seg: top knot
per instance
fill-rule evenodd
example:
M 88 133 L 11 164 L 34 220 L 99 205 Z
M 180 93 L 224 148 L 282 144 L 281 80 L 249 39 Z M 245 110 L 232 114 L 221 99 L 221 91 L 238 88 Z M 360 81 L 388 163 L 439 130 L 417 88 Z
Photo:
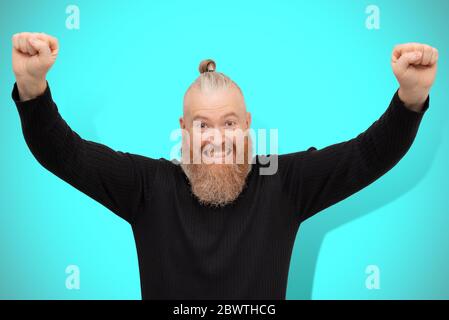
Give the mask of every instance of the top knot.
M 202 74 L 208 72 L 215 72 L 216 68 L 216 63 L 211 59 L 206 59 L 208 60 L 203 60 L 200 64 L 199 68 L 199 72 Z

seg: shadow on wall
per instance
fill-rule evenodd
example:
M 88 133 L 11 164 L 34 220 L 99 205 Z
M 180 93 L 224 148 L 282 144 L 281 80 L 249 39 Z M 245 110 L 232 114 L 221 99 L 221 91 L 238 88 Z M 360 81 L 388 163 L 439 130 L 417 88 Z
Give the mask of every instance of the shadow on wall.
M 319 213 L 311 219 L 320 219 L 318 223 L 314 223 L 309 227 L 300 226 L 297 236 L 298 241 L 295 245 L 293 250 L 287 289 L 287 299 L 299 300 L 312 298 L 314 278 L 318 258 L 323 241 L 327 233 L 345 224 L 362 217 L 394 201 L 410 191 L 425 177 L 433 162 L 443 138 L 444 128 L 444 123 L 437 120 L 440 113 L 448 112 L 438 107 L 444 104 L 436 104 L 434 100 L 430 109 L 423 119 L 417 135 L 419 137 L 423 123 L 431 121 L 435 124 L 426 136 L 420 138 L 421 143 L 417 145 L 416 140 L 409 151 L 396 166 L 384 175 L 381 182 L 377 181 L 364 189 L 344 200 L 337 205 L 332 206 Z M 447 114 L 442 119 L 447 119 Z

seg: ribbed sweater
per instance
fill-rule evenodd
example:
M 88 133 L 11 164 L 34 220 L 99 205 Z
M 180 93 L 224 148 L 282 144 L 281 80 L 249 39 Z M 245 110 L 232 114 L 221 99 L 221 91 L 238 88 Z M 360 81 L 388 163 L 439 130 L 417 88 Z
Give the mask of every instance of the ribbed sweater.
M 313 147 L 294 153 L 278 155 L 278 169 L 273 175 L 262 175 L 260 169 L 265 166 L 266 156 L 256 155 L 244 189 L 235 202 L 224 207 L 217 208 L 201 205 L 191 191 L 189 181 L 178 163 L 162 158 L 157 159 L 114 150 L 102 144 L 85 140 L 72 130 L 61 116 L 48 86 L 44 94 L 32 100 L 20 102 L 16 83 L 11 93 L 20 117 L 24 138 L 30 150 L 39 163 L 53 174 L 100 203 L 132 225 L 138 257 L 142 299 L 285 299 L 292 248 L 300 225 L 303 221 L 366 187 L 394 167 L 409 150 L 416 136 L 421 121 L 429 106 L 429 97 L 421 113 L 408 109 L 399 98 L 397 90 L 383 115 L 356 138 L 319 149 Z

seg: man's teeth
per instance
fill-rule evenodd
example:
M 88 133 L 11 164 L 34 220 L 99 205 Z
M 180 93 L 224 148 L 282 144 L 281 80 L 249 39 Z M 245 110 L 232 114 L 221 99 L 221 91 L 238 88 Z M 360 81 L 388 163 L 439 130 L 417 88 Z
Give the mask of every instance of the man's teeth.
M 204 154 L 209 157 L 219 158 L 221 157 L 230 155 L 232 151 L 232 148 L 227 148 L 226 153 L 225 153 L 221 150 L 216 152 L 214 148 L 210 148 L 205 150 Z

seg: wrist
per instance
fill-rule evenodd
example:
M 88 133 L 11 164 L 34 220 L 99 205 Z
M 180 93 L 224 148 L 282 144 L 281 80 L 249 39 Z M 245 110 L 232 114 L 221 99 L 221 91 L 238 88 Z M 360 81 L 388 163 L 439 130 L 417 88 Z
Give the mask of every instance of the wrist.
M 418 112 L 422 110 L 427 99 L 429 95 L 429 91 L 427 90 L 422 90 L 416 91 L 410 90 L 406 90 L 402 88 L 399 88 L 398 93 L 398 95 L 400 99 L 408 109 Z
M 16 80 L 19 93 L 20 100 L 25 101 L 34 99 L 42 95 L 45 91 L 47 87 L 47 82 L 45 78 L 37 79 L 31 79 L 17 78 Z

